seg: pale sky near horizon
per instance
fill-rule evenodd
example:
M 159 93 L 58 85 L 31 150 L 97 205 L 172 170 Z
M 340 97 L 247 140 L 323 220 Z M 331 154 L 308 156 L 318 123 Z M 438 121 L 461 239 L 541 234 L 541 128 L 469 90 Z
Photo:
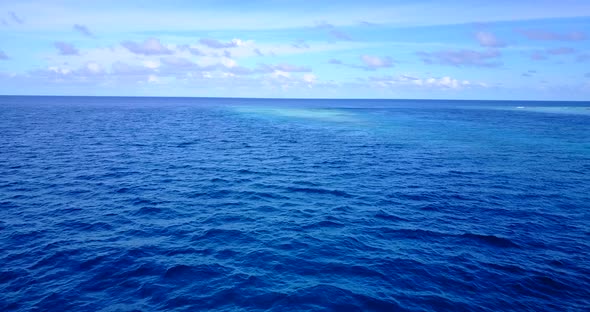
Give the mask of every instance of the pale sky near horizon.
M 92 95 L 317 98 L 378 98 L 560 100 L 590 100 L 590 1 L 571 0 L 557 1 L 540 0 L 534 1 L 411 1 L 407 0 L 323 1 L 308 2 L 275 0 L 255 1 L 144 1 L 0 0 L 0 94 L 47 95 Z

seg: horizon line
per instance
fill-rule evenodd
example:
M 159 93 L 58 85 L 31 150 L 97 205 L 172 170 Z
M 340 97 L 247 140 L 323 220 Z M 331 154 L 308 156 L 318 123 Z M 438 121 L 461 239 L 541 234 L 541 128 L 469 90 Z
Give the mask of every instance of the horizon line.
M 0 97 L 68 97 L 72 98 L 79 97 L 85 97 L 89 98 L 93 97 L 98 98 L 167 98 L 190 99 L 231 99 L 254 100 L 319 100 L 345 100 L 356 101 L 360 100 L 371 101 L 462 101 L 467 102 L 467 101 L 490 102 L 496 101 L 511 102 L 567 102 L 590 103 L 590 99 L 586 100 L 542 100 L 510 99 L 463 99 L 427 98 L 286 98 L 264 97 L 225 97 L 189 96 L 159 96 L 137 95 L 40 95 L 0 94 Z

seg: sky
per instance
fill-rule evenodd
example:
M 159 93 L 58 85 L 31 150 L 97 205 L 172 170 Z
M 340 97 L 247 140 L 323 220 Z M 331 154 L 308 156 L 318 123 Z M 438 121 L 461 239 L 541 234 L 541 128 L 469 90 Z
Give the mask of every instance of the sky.
M 590 1 L 586 0 L 496 0 L 445 1 L 375 0 L 352 1 L 220 0 L 190 1 L 186 0 L 146 1 L 0 0 L 0 95 L 177 96 L 214 97 L 335 98 L 530 100 L 590 100 Z

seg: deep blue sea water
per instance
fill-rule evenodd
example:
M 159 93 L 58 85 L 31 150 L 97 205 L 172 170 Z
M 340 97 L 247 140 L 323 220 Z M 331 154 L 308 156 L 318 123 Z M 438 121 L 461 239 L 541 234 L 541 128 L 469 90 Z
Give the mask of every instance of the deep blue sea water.
M 589 311 L 590 305 L 590 103 L 534 102 L 199 99 L 174 98 L 0 97 L 0 311 L 260 311 Z

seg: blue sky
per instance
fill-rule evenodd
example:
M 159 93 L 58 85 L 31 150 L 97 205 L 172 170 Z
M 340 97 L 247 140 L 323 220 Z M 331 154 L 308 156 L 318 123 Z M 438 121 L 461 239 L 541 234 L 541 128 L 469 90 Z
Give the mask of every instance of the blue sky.
M 590 100 L 590 1 L 526 1 L 394 1 L 290 1 L 278 0 L 256 1 L 66 1 L 0 0 L 0 94 L 175 96 L 198 96 L 338 98 L 397 98 Z

